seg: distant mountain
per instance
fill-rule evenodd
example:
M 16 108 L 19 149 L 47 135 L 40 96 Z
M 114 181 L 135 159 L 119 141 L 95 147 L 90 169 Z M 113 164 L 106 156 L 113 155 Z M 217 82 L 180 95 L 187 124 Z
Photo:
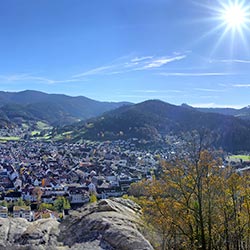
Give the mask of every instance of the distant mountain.
M 221 147 L 228 151 L 250 150 L 250 122 L 233 117 L 215 113 L 209 113 L 201 112 L 193 108 L 173 105 L 157 100 L 144 101 L 145 102 L 129 106 L 121 107 L 115 110 L 108 112 L 97 118 L 92 119 L 87 122 L 81 122 L 65 128 L 67 130 L 72 131 L 72 137 L 76 140 L 82 138 L 96 139 L 100 140 L 105 139 L 124 139 L 136 137 L 140 139 L 155 140 L 159 140 L 166 135 L 170 133 L 178 135 L 195 130 L 199 130 L 203 129 L 209 131 L 214 137 L 214 146 Z
M 225 108 L 195 108 L 198 110 L 202 112 L 211 113 L 217 113 L 227 115 L 229 115 L 240 118 L 241 119 L 250 120 L 250 108 L 249 106 L 241 109 Z
M 100 102 L 81 96 L 75 97 L 59 94 L 48 94 L 37 91 L 26 90 L 21 92 L 0 92 L 0 124 L 2 120 L 8 123 L 13 122 L 13 119 L 20 118 L 26 120 L 42 120 L 47 122 L 52 125 L 63 125 L 97 116 L 107 111 L 129 104 L 130 103 L 122 102 L 117 103 L 113 102 Z

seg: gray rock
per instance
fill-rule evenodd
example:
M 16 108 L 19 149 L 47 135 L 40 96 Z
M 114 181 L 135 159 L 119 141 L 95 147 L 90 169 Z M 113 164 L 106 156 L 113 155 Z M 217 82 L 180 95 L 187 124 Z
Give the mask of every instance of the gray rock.
M 140 217 L 140 206 L 129 200 L 117 199 L 111 200 L 102 200 L 97 203 L 88 205 L 76 211 L 71 211 L 70 215 L 60 223 L 53 219 L 44 219 L 33 222 L 29 222 L 24 219 L 15 219 L 11 218 L 5 219 L 0 219 L 0 250 L 4 249 L 17 250 L 70 250 L 68 249 L 81 250 L 154 250 L 150 244 L 140 232 L 143 227 Z

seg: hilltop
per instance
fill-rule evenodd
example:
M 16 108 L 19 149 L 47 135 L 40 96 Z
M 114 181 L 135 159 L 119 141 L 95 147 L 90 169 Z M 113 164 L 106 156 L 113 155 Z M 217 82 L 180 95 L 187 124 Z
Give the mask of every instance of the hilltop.
M 80 122 L 70 126 L 64 127 L 63 131 L 71 131 L 73 140 L 78 140 L 82 138 L 86 139 L 101 140 L 110 140 L 134 138 L 156 141 L 163 140 L 166 135 L 171 133 L 177 135 L 181 135 L 195 130 L 208 132 L 212 138 L 214 146 L 218 147 L 222 147 L 226 150 L 230 151 L 245 150 L 250 150 L 250 122 L 246 120 L 242 120 L 235 117 L 216 113 L 209 113 L 201 112 L 193 108 L 173 105 L 159 100 L 150 100 L 137 104 L 123 107 L 107 112 L 101 116 L 91 119 L 86 122 Z
M 7 126 L 14 125 L 16 121 L 42 121 L 55 126 L 68 124 L 100 115 L 104 112 L 129 104 L 125 102 L 102 102 L 93 100 L 83 96 L 72 97 L 70 96 L 59 94 L 49 94 L 37 91 L 27 90 L 26 91 L 16 92 L 0 92 L 0 124 L 2 127 Z

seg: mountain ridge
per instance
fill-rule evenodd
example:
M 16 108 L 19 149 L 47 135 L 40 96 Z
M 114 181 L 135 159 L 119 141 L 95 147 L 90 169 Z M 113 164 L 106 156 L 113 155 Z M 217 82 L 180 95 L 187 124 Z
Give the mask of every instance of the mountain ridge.
M 14 118 L 37 120 L 43 120 L 50 124 L 55 126 L 68 124 L 100 115 L 104 112 L 111 110 L 124 105 L 128 105 L 131 103 L 125 102 L 101 102 L 82 96 L 73 97 L 62 94 L 48 94 L 43 92 L 31 90 L 27 90 L 19 92 L 8 92 L 0 91 L 0 119 L 10 124 Z
M 231 108 L 198 108 L 200 107 L 194 108 L 202 112 L 209 113 L 217 113 L 227 115 L 229 115 L 243 119 L 245 119 L 250 120 L 250 111 L 249 106 L 244 107 L 239 109 Z
M 75 140 L 85 139 L 102 140 L 110 140 L 136 138 L 155 141 L 164 140 L 164 136 L 171 133 L 178 135 L 191 132 L 195 130 L 198 131 L 205 130 L 209 132 L 211 137 L 214 136 L 214 145 L 217 147 L 222 147 L 228 151 L 246 150 L 250 150 L 250 121 L 246 120 L 242 120 L 236 117 L 221 114 L 201 112 L 195 109 L 191 109 L 187 107 L 178 106 L 158 100 L 150 100 L 140 103 L 123 107 L 107 112 L 100 116 L 89 120 L 85 122 L 81 122 L 65 128 L 67 130 L 75 131 Z

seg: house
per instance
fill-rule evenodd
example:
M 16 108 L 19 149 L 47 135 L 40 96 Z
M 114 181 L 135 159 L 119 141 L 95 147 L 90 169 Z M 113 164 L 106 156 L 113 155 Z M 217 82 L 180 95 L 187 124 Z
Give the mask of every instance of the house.
M 64 187 L 65 186 L 60 186 L 56 187 L 44 187 L 40 189 L 43 191 L 44 195 L 52 195 L 61 196 L 65 195 L 66 191 Z
M 9 174 L 9 177 L 11 181 L 13 181 L 18 177 L 18 173 L 15 171 L 13 171 L 13 172 Z M 14 169 L 13 168 L 13 170 L 14 170 Z
M 126 194 L 119 188 L 121 187 L 112 187 L 107 183 L 103 183 L 103 185 L 97 187 L 98 198 L 105 199 L 111 197 L 120 197 L 124 194 Z
M 10 177 L 0 176 L 0 185 L 4 187 L 5 189 L 9 189 L 14 187 L 12 181 L 8 178 Z
M 0 206 L 0 217 L 3 218 L 7 218 L 8 216 L 8 208 L 3 206 Z
M 94 194 L 96 193 L 96 187 L 92 182 L 88 185 L 89 193 Z
M 32 210 L 31 212 L 31 207 L 29 206 L 14 206 L 13 209 L 13 217 L 16 218 L 24 218 L 28 220 L 29 221 L 33 221 L 34 217 Z
M 44 209 L 46 210 L 36 212 L 35 215 L 35 220 L 42 219 L 50 218 L 57 219 L 57 220 L 60 219 L 59 213 L 58 213 L 54 211 L 48 210 L 50 209 Z
M 18 178 L 17 178 L 14 183 L 15 188 L 19 190 L 22 186 L 22 180 Z
M 12 191 L 14 192 L 10 192 L 5 195 L 4 200 L 8 202 L 9 201 L 13 202 L 16 201 L 21 198 L 22 193 L 20 192 Z
M 71 204 L 80 204 L 89 202 L 89 196 L 87 192 L 83 190 L 74 190 L 76 191 L 71 191 L 69 195 L 69 199 Z
M 43 195 L 42 194 L 41 199 L 43 203 L 53 204 L 55 199 L 56 199 L 55 195 L 51 194 L 47 195 Z

